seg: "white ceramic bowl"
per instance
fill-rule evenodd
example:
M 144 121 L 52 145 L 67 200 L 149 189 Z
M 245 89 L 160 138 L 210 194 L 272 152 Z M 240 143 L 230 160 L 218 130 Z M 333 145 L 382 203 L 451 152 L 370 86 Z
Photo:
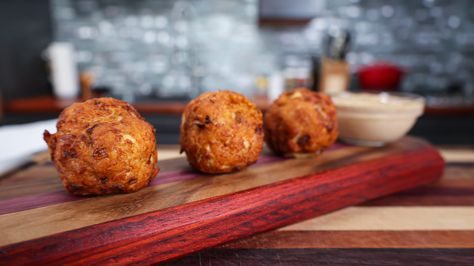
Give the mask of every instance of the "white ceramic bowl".
M 385 92 L 377 93 L 351 93 L 347 92 L 332 97 L 337 109 L 337 116 L 340 129 L 340 133 L 339 137 L 344 141 L 353 144 L 367 146 L 380 146 L 397 140 L 404 136 L 414 125 L 418 117 L 422 115 L 424 109 L 425 101 L 421 96 L 405 93 L 389 93 Z

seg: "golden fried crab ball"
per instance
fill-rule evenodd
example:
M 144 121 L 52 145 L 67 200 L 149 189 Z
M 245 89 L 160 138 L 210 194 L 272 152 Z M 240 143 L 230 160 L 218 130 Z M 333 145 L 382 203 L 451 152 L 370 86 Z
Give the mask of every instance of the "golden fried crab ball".
M 266 113 L 264 118 L 265 140 L 270 149 L 279 155 L 296 156 L 320 152 L 335 142 L 338 135 L 338 126 L 336 118 L 336 109 L 329 96 L 321 93 L 314 92 L 304 88 L 300 88 L 285 92 L 276 99 L 272 104 Z
M 65 109 L 61 114 L 57 123 L 57 133 L 51 135 L 48 131 L 44 131 L 44 139 L 47 143 L 52 160 L 66 189 L 71 193 L 77 195 L 97 195 L 134 192 L 148 185 L 151 179 L 156 176 L 159 170 L 157 166 L 157 152 L 154 128 L 131 106 L 126 102 L 111 98 L 100 98 L 88 100 L 82 103 L 76 103 Z
M 256 162 L 262 149 L 263 141 L 262 113 L 254 104 L 241 94 L 229 91 L 221 91 L 204 93 L 190 102 L 186 107 L 183 113 L 180 130 L 180 138 L 181 150 L 185 152 L 189 163 L 195 168 L 206 173 L 225 173 L 239 170 Z

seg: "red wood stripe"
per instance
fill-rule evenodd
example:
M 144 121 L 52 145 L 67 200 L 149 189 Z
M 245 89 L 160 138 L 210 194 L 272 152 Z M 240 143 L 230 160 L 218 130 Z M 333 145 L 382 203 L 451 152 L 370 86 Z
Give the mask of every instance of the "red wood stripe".
M 47 193 L 24 196 L 10 199 L 0 200 L 0 215 L 10 213 L 36 208 L 49 206 L 51 205 L 85 199 L 86 197 L 80 197 L 69 194 L 62 187 L 61 190 Z M 152 180 L 149 186 L 155 186 L 168 183 L 195 178 L 204 175 L 190 168 L 188 170 L 180 171 L 173 171 L 164 173 L 160 173 L 158 177 Z M 252 167 L 283 160 L 284 158 L 273 156 L 261 156 L 255 165 L 251 166 Z
M 365 206 L 474 206 L 474 164 L 467 165 L 447 164 L 443 177 L 436 183 L 416 188 L 370 201 L 363 204 Z
M 17 198 L 4 200 L 0 201 L 0 215 L 5 214 L 36 208 L 42 207 L 63 202 L 68 202 L 83 199 L 72 195 L 64 191 L 55 191 L 55 192 L 25 196 Z
M 164 261 L 212 246 L 320 215 L 373 198 L 434 181 L 442 174 L 444 163 L 437 151 L 427 145 L 416 150 L 362 162 L 358 162 L 344 168 L 334 169 L 304 177 L 292 179 L 229 195 L 221 196 L 97 225 L 3 247 L 0 250 L 0 259 L 11 265 L 34 263 L 47 264 L 68 264 L 83 265 L 92 263 L 101 264 L 128 264 L 139 261 L 146 264 Z
M 273 231 L 237 241 L 221 246 L 221 248 L 234 249 L 287 248 L 474 248 L 474 231 L 458 230 L 439 230 L 435 231 Z
M 440 186 L 426 186 L 384 197 L 364 203 L 363 206 L 474 206 L 474 182 L 470 182 L 470 186 L 465 188 L 459 187 L 452 188 Z

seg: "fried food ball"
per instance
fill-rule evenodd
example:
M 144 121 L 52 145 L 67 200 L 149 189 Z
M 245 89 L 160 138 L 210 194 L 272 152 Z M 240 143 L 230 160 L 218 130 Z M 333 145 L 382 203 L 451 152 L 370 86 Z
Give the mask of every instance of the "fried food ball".
M 297 157 L 302 154 L 306 154 L 320 152 L 335 142 L 338 135 L 338 126 L 336 118 L 336 109 L 329 96 L 321 93 L 314 92 L 304 88 L 300 88 L 285 92 L 274 101 L 266 113 L 264 118 L 265 140 L 270 149 L 277 154 Z
M 263 124 L 262 113 L 254 104 L 241 94 L 229 91 L 221 91 L 204 93 L 190 102 L 186 107 L 183 113 L 180 129 L 180 138 L 181 150 L 185 152 L 189 163 L 195 168 L 206 173 L 224 173 L 239 170 L 257 161 L 263 145 Z
M 158 174 L 156 141 L 154 128 L 131 106 L 126 102 L 111 98 L 98 98 L 71 105 L 62 112 L 57 123 L 57 133 L 52 134 L 47 131 L 44 132 L 44 139 L 47 143 L 52 160 L 66 189 L 71 193 L 77 195 L 97 195 L 134 192 L 148 185 L 151 179 Z

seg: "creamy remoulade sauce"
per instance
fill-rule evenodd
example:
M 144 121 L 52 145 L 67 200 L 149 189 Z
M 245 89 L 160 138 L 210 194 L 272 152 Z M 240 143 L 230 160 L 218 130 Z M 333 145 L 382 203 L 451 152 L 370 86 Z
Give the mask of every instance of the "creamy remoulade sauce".
M 369 109 L 373 110 L 375 109 L 383 111 L 383 110 L 390 111 L 411 111 L 415 109 L 419 109 L 423 108 L 423 102 L 422 98 L 411 97 L 397 96 L 392 94 L 384 93 L 375 94 L 369 93 L 344 93 L 331 97 L 337 107 L 344 108 Z
M 415 95 L 391 93 L 381 93 L 375 94 L 374 93 L 346 93 L 337 95 L 332 98 L 336 106 L 338 120 L 340 131 L 339 137 L 343 140 L 352 144 L 367 146 L 380 146 L 384 144 L 398 140 L 407 133 L 414 124 L 419 116 L 423 113 L 424 107 L 424 102 L 423 98 Z

